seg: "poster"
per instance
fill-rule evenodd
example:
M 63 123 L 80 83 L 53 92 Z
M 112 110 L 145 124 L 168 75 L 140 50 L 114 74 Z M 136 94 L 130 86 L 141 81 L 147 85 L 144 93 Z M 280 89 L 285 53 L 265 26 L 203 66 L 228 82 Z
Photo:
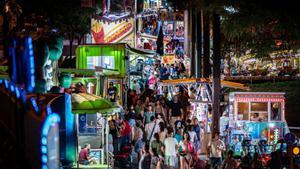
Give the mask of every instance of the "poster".
M 129 18 L 121 20 L 115 21 L 110 22 L 97 19 L 93 19 L 91 20 L 91 24 L 92 42 L 95 43 L 126 43 L 131 46 L 134 47 L 134 19 L 132 18 Z
M 175 62 L 175 55 L 174 54 L 170 54 L 168 55 L 164 55 L 162 59 L 162 63 L 165 64 L 174 64 Z

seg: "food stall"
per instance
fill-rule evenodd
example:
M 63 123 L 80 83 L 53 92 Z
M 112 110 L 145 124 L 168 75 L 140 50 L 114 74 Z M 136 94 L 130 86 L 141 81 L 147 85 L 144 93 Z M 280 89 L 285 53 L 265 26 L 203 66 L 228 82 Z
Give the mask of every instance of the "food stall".
M 76 48 L 76 70 L 71 70 L 76 73 L 79 74 L 78 79 L 74 78 L 75 82 L 78 80 L 84 81 L 83 77 L 88 79 L 84 85 L 88 87 L 88 92 L 96 94 L 102 96 L 107 97 L 107 92 L 110 82 L 113 82 L 115 87 L 117 88 L 117 102 L 122 105 L 124 93 L 122 92 L 124 87 L 123 84 L 127 84 L 124 78 L 126 74 L 126 65 L 125 61 L 126 53 L 126 44 L 99 44 L 95 45 L 82 45 Z M 87 73 L 88 77 L 84 74 Z
M 90 154 L 95 160 L 96 162 L 95 164 L 83 165 L 79 164 L 78 159 L 77 164 L 74 168 L 87 168 L 85 167 L 99 168 L 108 167 L 111 159 L 109 154 L 108 143 L 109 142 L 108 137 L 109 130 L 108 119 L 111 116 L 119 113 L 121 109 L 117 107 L 112 103 L 107 100 L 95 95 L 86 93 L 77 93 L 79 94 L 72 93 L 72 111 L 75 115 L 76 123 L 76 138 L 77 148 L 76 155 L 77 159 L 81 148 L 87 143 L 91 145 Z
M 229 123 L 230 133 L 229 143 L 233 143 L 242 142 L 245 140 L 249 140 L 249 145 L 258 145 L 261 140 L 265 140 L 268 145 L 275 145 L 279 140 L 283 138 L 285 134 L 289 133 L 289 132 L 285 118 L 285 93 L 265 92 L 234 92 L 230 94 L 230 113 L 229 115 L 231 123 Z M 272 150 L 271 146 L 269 146 L 266 153 Z M 250 150 L 254 152 L 254 149 Z

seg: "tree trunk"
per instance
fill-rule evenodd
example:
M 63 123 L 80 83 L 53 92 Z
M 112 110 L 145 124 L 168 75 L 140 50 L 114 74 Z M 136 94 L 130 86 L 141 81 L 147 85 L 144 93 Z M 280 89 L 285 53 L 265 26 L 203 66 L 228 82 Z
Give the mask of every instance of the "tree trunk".
M 191 44 L 191 50 L 192 48 L 191 55 L 191 62 L 190 66 L 191 64 L 190 70 L 191 68 L 191 72 L 190 76 L 195 76 L 195 72 L 196 64 L 195 60 L 196 56 L 195 57 L 196 53 L 196 25 L 197 27 L 196 20 L 196 13 L 195 9 L 192 9 L 191 12 L 191 19 L 192 29 L 191 36 L 192 34 L 191 41 L 192 41 Z
M 197 13 L 197 34 L 196 32 L 197 39 L 196 37 L 197 44 L 197 48 L 196 65 L 195 71 L 196 73 L 196 78 L 200 78 L 201 77 L 202 57 L 202 25 L 203 27 L 202 22 L 202 13 L 203 12 L 199 11 Z
M 202 60 L 203 58 L 202 64 L 203 62 L 203 67 L 202 73 L 203 71 L 203 77 L 208 79 L 211 73 L 210 60 L 210 18 L 208 13 L 204 13 L 203 18 L 203 56 Z
M 213 23 L 213 107 L 213 134 L 220 131 L 220 123 L 219 125 L 220 119 L 220 92 L 221 88 L 220 77 L 220 70 L 221 58 L 220 54 L 221 48 L 220 26 L 220 17 L 218 14 L 214 13 L 213 14 L 213 19 L 212 17 Z

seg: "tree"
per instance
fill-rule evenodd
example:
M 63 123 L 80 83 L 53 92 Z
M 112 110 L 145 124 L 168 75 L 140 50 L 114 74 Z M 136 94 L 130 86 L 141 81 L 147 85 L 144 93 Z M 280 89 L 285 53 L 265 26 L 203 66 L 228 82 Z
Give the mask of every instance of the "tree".
M 50 29 L 56 29 L 64 38 L 69 40 L 70 47 L 69 58 L 70 60 L 72 56 L 73 47 L 73 43 L 76 39 L 79 45 L 80 44 L 85 34 L 89 33 L 91 29 L 91 21 L 90 19 L 97 9 L 85 7 L 81 7 L 81 0 L 46 0 L 42 1 L 34 0 L 24 0 L 23 6 L 25 7 L 26 14 L 29 15 L 33 14 L 44 16 L 44 18 L 48 20 L 48 22 Z

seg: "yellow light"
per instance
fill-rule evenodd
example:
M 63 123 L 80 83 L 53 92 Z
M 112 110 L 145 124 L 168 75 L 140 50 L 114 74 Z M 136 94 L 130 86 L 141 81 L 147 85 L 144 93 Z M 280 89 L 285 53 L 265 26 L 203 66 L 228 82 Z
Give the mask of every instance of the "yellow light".
M 293 149 L 293 153 L 294 155 L 298 155 L 300 151 L 299 147 L 294 147 Z

